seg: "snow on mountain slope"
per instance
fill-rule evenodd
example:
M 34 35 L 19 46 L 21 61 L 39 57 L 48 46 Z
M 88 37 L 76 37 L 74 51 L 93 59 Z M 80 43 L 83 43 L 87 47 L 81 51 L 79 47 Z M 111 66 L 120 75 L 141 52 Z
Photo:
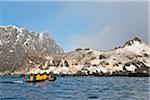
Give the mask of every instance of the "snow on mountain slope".
M 27 29 L 23 28 L 19 28 L 15 26 L 0 26 L 0 41 L 1 47 L 4 43 L 4 45 L 8 45 L 11 44 L 11 46 L 19 44 L 20 45 L 24 48 L 36 49 L 36 50 L 40 52 L 51 53 L 63 53 L 63 49 L 58 46 L 55 41 L 49 34 L 50 33 L 45 32 L 41 32 L 41 33 L 29 31 Z
M 20 68 L 21 64 L 21 62 L 23 58 L 28 51 L 33 51 L 41 53 L 46 53 L 50 54 L 63 53 L 63 49 L 59 46 L 57 45 L 55 41 L 49 34 L 50 33 L 42 32 L 43 33 L 33 32 L 28 30 L 24 28 L 19 28 L 15 26 L 0 26 L 0 61 L 0 71 L 10 69 L 16 69 L 17 67 L 15 66 L 19 66 L 18 68 Z

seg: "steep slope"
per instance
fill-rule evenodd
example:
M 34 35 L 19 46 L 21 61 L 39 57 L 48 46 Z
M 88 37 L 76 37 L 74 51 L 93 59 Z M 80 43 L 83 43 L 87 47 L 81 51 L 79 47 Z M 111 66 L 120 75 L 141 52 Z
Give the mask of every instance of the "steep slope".
M 29 31 L 27 29 L 15 27 L 16 26 L 0 26 L 0 71 L 10 70 L 14 71 L 15 70 L 23 69 L 20 67 L 22 66 L 22 62 L 24 59 L 24 58 L 29 51 L 31 54 L 31 50 L 33 52 L 43 53 L 54 54 L 63 53 L 63 49 L 58 46 L 55 41 L 49 34 L 50 33 L 43 32 L 41 33 Z

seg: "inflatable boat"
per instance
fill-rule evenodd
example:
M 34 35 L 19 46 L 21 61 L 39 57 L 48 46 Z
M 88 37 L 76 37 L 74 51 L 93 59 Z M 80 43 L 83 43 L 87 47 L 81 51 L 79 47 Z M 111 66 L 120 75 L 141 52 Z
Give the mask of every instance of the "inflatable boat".
M 56 79 L 56 77 L 52 75 L 44 74 L 35 74 L 37 75 L 30 74 L 27 80 L 25 81 L 28 83 L 42 82 L 47 81 L 55 81 Z

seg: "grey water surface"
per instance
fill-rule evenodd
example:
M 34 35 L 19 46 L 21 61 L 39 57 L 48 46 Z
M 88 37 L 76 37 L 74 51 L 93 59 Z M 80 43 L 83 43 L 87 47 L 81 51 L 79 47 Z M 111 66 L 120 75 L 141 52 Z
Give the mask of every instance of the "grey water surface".
M 43 99 L 52 100 L 149 100 L 149 94 L 150 96 L 149 89 L 149 78 L 147 77 L 100 77 L 89 76 L 85 77 L 57 77 L 56 81 L 42 82 L 43 83 L 30 84 L 23 81 L 24 79 L 20 77 L 0 77 L 0 100 L 5 100 L 9 99 L 10 100 L 14 99 L 19 100 L 45 100 Z

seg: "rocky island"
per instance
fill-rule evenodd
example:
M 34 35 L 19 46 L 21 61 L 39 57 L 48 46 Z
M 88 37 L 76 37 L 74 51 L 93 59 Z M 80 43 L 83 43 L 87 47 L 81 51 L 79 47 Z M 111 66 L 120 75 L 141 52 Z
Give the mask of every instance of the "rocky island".
M 65 53 L 64 52 L 62 48 L 58 45 L 56 43 L 54 40 L 48 33 L 44 32 L 41 33 L 28 31 L 27 29 L 22 28 L 18 28 L 14 26 L 1 26 L 0 29 L 0 75 L 25 75 L 31 73 L 39 73 L 43 71 L 49 72 L 53 72 L 55 75 L 59 75 L 64 76 L 64 75 L 75 76 L 91 75 L 100 76 L 149 76 L 150 74 L 149 69 L 150 71 L 150 45 L 143 42 L 143 41 L 136 37 L 133 39 L 128 41 L 121 47 L 115 48 L 111 50 L 107 51 L 101 51 L 95 50 L 88 48 L 78 48 L 73 51 Z

